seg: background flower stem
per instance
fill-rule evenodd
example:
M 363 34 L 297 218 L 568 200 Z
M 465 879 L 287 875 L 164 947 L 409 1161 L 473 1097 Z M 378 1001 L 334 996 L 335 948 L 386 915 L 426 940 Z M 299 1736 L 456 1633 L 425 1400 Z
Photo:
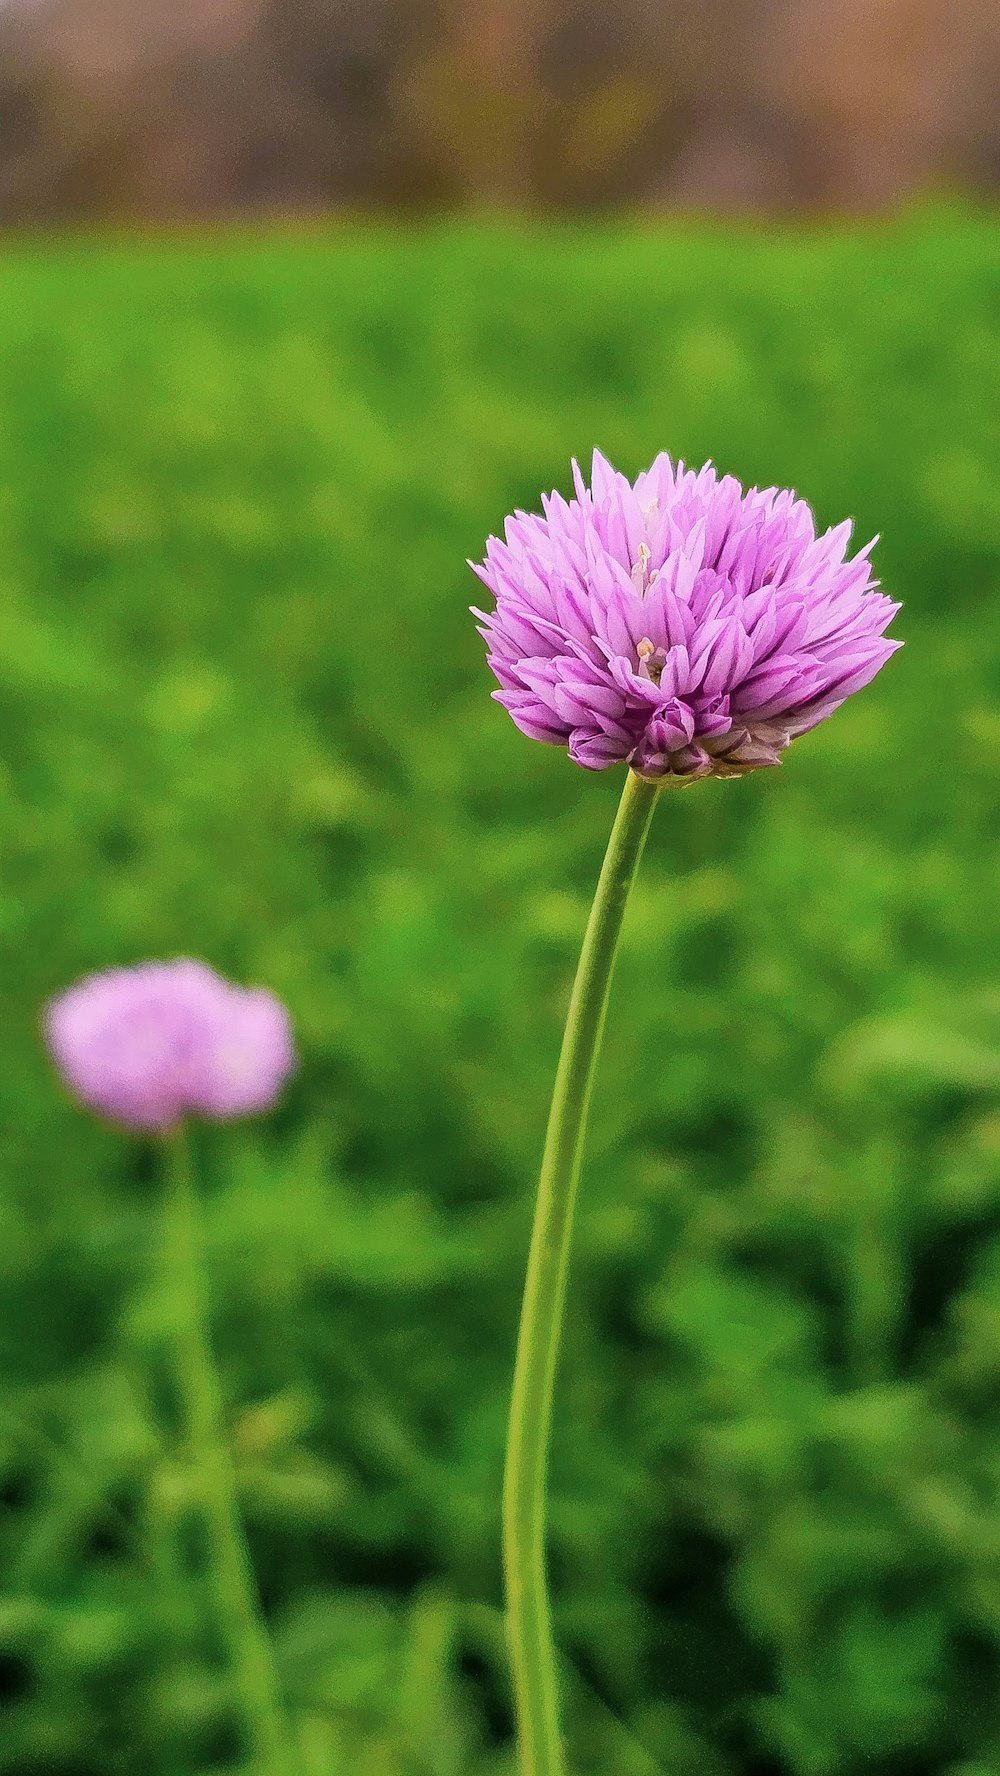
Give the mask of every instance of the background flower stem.
M 525 1776 L 563 1776 L 565 1764 L 559 1725 L 556 1668 L 545 1571 L 545 1487 L 554 1381 L 560 1340 L 575 1198 L 589 1105 L 623 915 L 648 832 L 659 787 L 629 772 L 607 849 L 584 938 L 566 1022 L 543 1153 L 520 1324 L 509 1425 L 503 1501 L 503 1542 L 508 1621 L 521 1765 Z
M 217 1614 L 251 1750 L 252 1768 L 263 1776 L 290 1776 L 292 1766 L 270 1642 L 260 1614 L 256 1584 L 239 1513 L 233 1465 L 225 1434 L 221 1390 L 210 1347 L 208 1297 L 204 1267 L 202 1230 L 187 1134 L 182 1124 L 163 1143 L 166 1189 L 164 1216 L 166 1255 L 170 1266 L 176 1315 L 174 1344 L 181 1407 L 207 1533 L 209 1578 Z

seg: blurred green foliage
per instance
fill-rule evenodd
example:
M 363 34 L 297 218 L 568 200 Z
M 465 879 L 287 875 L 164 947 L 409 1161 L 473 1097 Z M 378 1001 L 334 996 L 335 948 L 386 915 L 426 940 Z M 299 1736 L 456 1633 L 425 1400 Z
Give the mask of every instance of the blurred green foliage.
M 200 1132 L 217 1340 L 253 1553 L 308 1776 L 497 1776 L 512 1769 L 499 1608 L 498 1498 L 506 1401 L 534 1178 L 568 984 L 619 786 L 521 738 L 489 697 L 465 557 L 596 443 L 632 473 L 662 447 L 758 482 L 797 485 L 827 524 L 852 511 L 893 595 L 907 646 L 876 683 L 771 772 L 664 798 L 626 927 L 583 1190 L 554 1448 L 552 1557 L 574 1776 L 986 1776 L 1000 1769 L 1000 829 L 996 815 L 1000 742 L 1000 253 L 993 219 L 944 210 L 849 232 L 727 235 L 688 227 L 493 227 L 20 246 L 0 267 L 0 918 L 3 982 L 0 1293 L 0 1771 L 5 1776 L 175 1776 L 240 1767 L 241 1736 L 200 1569 L 194 1498 L 167 1385 L 172 1304 L 158 1277 L 158 1182 L 150 1149 L 86 1119 L 59 1094 L 36 1032 L 45 996 L 88 968 L 185 951 L 280 992 L 294 1011 L 303 1066 L 283 1106 L 265 1125 Z

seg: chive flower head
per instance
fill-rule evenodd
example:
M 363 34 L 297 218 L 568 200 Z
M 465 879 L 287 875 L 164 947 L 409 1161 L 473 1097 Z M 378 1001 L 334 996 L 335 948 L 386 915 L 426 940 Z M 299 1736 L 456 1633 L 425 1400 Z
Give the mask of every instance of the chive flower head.
M 901 643 L 883 634 L 899 606 L 875 589 L 867 546 L 849 560 L 850 520 L 818 535 L 811 509 L 791 491 L 748 489 L 708 464 L 696 472 L 662 454 L 632 483 L 595 450 L 589 489 L 574 462 L 575 497 L 542 497 L 543 516 L 516 511 L 506 522 L 504 538 L 490 537 L 483 562 L 472 565 L 496 601 L 489 613 L 474 608 L 499 688 L 493 694 L 527 736 L 566 748 L 575 762 L 594 771 L 625 763 L 643 778 L 680 782 L 708 775 L 732 776 L 779 763 L 788 742 L 814 727 L 871 680 Z

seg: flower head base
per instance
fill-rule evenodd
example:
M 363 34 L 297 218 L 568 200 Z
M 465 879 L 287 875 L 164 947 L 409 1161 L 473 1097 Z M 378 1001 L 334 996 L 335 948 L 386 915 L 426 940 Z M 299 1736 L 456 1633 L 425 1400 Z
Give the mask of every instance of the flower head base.
M 663 454 L 632 484 L 595 451 L 590 491 L 574 462 L 575 498 L 543 497 L 544 517 L 517 512 L 506 523 L 504 541 L 491 537 L 483 564 L 471 564 L 497 601 L 492 613 L 475 610 L 500 689 L 493 694 L 528 736 L 567 747 L 573 761 L 596 771 L 623 762 L 644 778 L 680 782 L 707 775 L 732 776 L 779 762 L 784 746 L 831 714 L 851 693 L 869 682 L 900 644 L 883 633 L 899 606 L 873 589 L 867 547 L 847 561 L 850 521 L 817 536 L 811 509 L 790 491 L 744 489 L 731 477 L 719 478 L 710 463 L 695 473 Z
M 67 1085 L 83 1103 L 121 1125 L 153 1132 L 165 1132 L 192 1113 L 215 1119 L 235 1118 L 269 1107 L 295 1063 L 289 1017 L 283 1005 L 267 990 L 240 988 L 196 960 L 179 959 L 167 962 L 151 962 L 91 975 L 59 994 L 47 1007 L 43 1024 L 50 1051 Z

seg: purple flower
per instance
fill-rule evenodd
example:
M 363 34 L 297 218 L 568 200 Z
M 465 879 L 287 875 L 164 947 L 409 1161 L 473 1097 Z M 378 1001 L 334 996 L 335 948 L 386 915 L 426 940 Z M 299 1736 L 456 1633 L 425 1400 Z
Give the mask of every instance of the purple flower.
M 166 962 L 151 962 L 90 975 L 55 997 L 46 1009 L 43 1028 L 54 1060 L 68 1086 L 82 1102 L 121 1125 L 164 1133 L 190 1112 L 221 1120 L 268 1108 L 293 1067 L 295 1058 L 289 1016 L 280 1001 L 267 990 L 234 986 L 200 961 L 178 959 Z
M 791 491 L 744 489 L 732 476 L 719 479 L 711 463 L 695 473 L 662 453 L 633 485 L 595 450 L 590 491 L 574 461 L 575 498 L 543 497 L 544 517 L 517 511 L 505 524 L 505 542 L 491 536 L 483 564 L 471 564 L 497 601 L 490 614 L 475 609 L 500 689 L 494 693 L 523 733 L 565 747 L 577 763 L 597 771 L 624 762 L 646 779 L 686 780 L 710 774 L 731 776 L 776 763 L 788 742 L 816 725 L 871 679 L 900 644 L 883 634 L 899 606 L 873 589 L 868 546 L 848 561 L 849 520 L 817 537 L 812 510 Z

